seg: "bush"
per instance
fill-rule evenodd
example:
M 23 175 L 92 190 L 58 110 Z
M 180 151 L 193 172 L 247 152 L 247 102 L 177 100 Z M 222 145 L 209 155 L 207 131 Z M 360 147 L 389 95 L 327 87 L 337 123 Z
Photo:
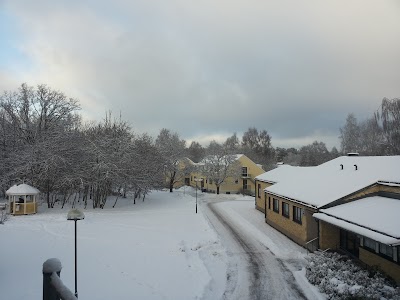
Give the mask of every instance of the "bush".
M 5 205 L 1 205 L 0 208 L 0 224 L 4 224 L 4 223 L 7 219 L 8 218 L 7 211 L 7 206 Z
M 333 252 L 316 252 L 307 256 L 308 263 L 306 270 L 306 276 L 310 283 L 317 286 L 321 292 L 325 293 L 328 299 L 400 299 L 400 288 L 388 281 L 381 273 L 376 270 L 366 270 L 357 265 L 347 257 Z

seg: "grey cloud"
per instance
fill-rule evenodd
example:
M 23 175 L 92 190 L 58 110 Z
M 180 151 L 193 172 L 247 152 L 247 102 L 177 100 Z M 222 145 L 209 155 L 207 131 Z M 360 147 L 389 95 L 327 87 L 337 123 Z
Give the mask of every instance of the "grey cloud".
M 250 126 L 266 129 L 282 143 L 305 141 L 315 137 L 332 141 L 350 111 L 363 117 L 371 115 L 383 97 L 398 97 L 400 93 L 400 39 L 399 6 L 393 2 L 355 1 L 340 3 L 333 1 L 216 1 L 206 0 L 199 3 L 175 0 L 165 1 L 97 1 L 90 4 L 79 4 L 67 1 L 57 3 L 43 0 L 32 5 L 30 1 L 9 2 L 7 7 L 19 18 L 24 35 L 21 42 L 24 51 L 38 66 L 29 76 L 34 81 L 43 81 L 80 99 L 86 116 L 101 119 L 107 109 L 121 114 L 138 130 L 155 134 L 163 127 L 177 131 L 188 140 L 196 136 L 215 135 L 222 136 L 244 131 Z

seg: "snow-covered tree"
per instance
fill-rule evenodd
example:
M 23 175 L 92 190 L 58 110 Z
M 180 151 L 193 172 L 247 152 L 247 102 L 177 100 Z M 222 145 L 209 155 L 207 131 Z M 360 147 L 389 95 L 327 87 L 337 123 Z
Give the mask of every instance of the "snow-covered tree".
M 235 178 L 239 177 L 241 173 L 241 167 L 237 159 L 237 155 L 230 153 L 227 148 L 221 147 L 222 148 L 216 147 L 209 147 L 208 155 L 202 160 L 201 165 L 201 173 L 203 174 L 216 185 L 217 190 L 217 194 L 219 194 L 220 187 L 229 177 Z
M 155 144 L 162 158 L 164 171 L 164 174 L 168 181 L 168 185 L 171 193 L 173 191 L 173 187 L 176 182 L 182 180 L 182 176 L 184 176 L 184 172 L 180 169 L 179 164 L 180 160 L 184 157 L 185 153 L 185 140 L 181 140 L 178 134 L 164 128 L 160 132 L 155 142 Z
M 340 130 L 341 150 L 342 153 L 345 154 L 352 152 L 356 152 L 360 151 L 360 142 L 361 132 L 356 118 L 354 114 L 352 113 L 351 113 L 347 116 L 345 125 Z

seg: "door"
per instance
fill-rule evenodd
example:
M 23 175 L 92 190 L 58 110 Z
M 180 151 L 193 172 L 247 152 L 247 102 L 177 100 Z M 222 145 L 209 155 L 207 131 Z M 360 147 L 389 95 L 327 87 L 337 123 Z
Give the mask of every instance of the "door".
M 357 257 L 359 257 L 359 251 L 360 241 L 359 236 L 351 232 L 341 229 L 340 232 L 340 248 L 353 255 Z

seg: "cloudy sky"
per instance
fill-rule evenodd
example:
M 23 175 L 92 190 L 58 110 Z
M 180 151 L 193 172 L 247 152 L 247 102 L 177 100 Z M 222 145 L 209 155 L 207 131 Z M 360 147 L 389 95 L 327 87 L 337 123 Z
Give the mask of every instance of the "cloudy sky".
M 0 0 L 0 91 L 15 90 L 24 82 L 33 85 L 44 83 L 80 100 L 84 117 L 91 120 L 102 120 L 109 110 L 127 120 L 136 132 L 147 132 L 155 136 L 162 127 L 178 132 L 186 140 L 196 140 L 206 144 L 211 139 L 223 140 L 237 131 L 239 136 L 251 126 L 269 131 L 274 146 L 302 146 L 316 140 L 325 142 L 328 147 L 339 146 L 339 129 L 343 124 L 348 113 L 354 112 L 359 120 L 372 115 L 378 108 L 383 97 L 393 98 L 400 97 L 400 1 L 396 0 L 275 0 L 205 0 L 199 1 L 177 0 L 59 0 Z

